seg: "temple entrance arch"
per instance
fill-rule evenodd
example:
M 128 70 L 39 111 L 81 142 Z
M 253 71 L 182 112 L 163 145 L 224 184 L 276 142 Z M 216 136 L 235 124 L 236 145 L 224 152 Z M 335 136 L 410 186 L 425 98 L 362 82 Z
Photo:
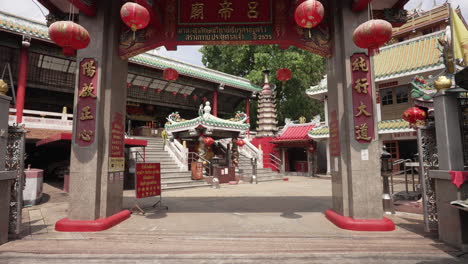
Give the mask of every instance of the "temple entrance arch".
M 331 149 L 330 156 L 331 161 L 333 208 L 326 212 L 327 218 L 340 227 L 355 230 L 394 230 L 393 222 L 382 217 L 382 189 L 380 177 L 380 148 L 377 134 L 371 135 L 373 131 L 377 131 L 376 113 L 373 76 L 370 70 L 366 75 L 368 91 L 365 103 L 371 117 L 364 124 L 354 117 L 357 109 L 353 83 L 354 74 L 350 62 L 356 56 L 361 56 L 372 70 L 372 60 L 359 48 L 352 44 L 352 33 L 358 25 L 370 19 L 367 7 L 355 12 L 351 8 L 353 3 L 366 1 L 322 0 L 326 10 L 326 17 L 322 25 L 310 31 L 298 28 L 294 23 L 293 12 L 299 1 L 291 0 L 254 0 L 250 1 L 206 0 L 202 19 L 200 13 L 193 13 L 193 5 L 204 1 L 175 0 L 152 1 L 152 24 L 148 29 L 137 32 L 135 38 L 121 25 L 119 13 L 121 1 L 95 1 L 96 15 L 80 17 L 80 22 L 90 33 L 92 39 L 89 48 L 78 51 L 77 62 L 80 63 L 88 59 L 94 60 L 99 67 L 99 72 L 94 85 L 96 125 L 92 134 L 86 133 L 94 139 L 91 144 L 82 144 L 78 122 L 81 113 L 79 95 L 83 89 L 83 82 L 78 81 L 75 91 L 74 126 L 71 161 L 71 184 L 78 187 L 71 190 L 69 220 L 73 222 L 106 218 L 119 213 L 122 208 L 122 183 L 109 181 L 112 138 L 111 133 L 115 116 L 123 115 L 126 97 L 126 85 L 127 59 L 144 51 L 161 46 L 173 51 L 177 45 L 277 44 L 285 48 L 291 45 L 328 57 L 328 76 L 329 96 L 328 105 Z M 401 8 L 408 0 L 372 1 L 375 8 Z M 250 2 L 258 3 L 258 17 L 248 18 Z M 241 16 L 247 14 L 247 23 Z M 245 12 L 233 13 L 243 8 Z M 83 74 L 81 66 L 78 74 Z

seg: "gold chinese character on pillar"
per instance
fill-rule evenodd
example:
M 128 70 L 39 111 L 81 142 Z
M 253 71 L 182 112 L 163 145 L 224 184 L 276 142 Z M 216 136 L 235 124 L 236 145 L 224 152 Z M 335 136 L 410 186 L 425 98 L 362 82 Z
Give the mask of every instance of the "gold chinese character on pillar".
M 81 111 L 80 120 L 84 121 L 87 120 L 93 120 L 94 118 L 91 114 L 90 109 L 92 108 L 89 106 L 84 107 Z
M 368 88 L 369 84 L 367 78 L 360 78 L 362 79 L 357 79 L 355 83 L 354 89 L 360 94 L 367 94 L 368 92 Z
M 231 7 L 233 3 L 227 0 L 224 0 L 220 3 L 221 9 L 219 9 L 218 13 L 222 18 L 226 20 L 230 18 L 232 13 L 235 10 Z
M 358 117 L 362 115 L 364 115 L 368 117 L 372 115 L 367 111 L 367 107 L 361 100 L 360 105 L 357 109 L 358 111 L 358 113 L 354 116 Z
M 94 64 L 94 61 L 91 60 L 87 62 L 82 64 L 83 75 L 90 77 L 94 77 L 94 76 L 96 72 L 96 68 Z
M 94 87 L 92 83 L 86 84 L 88 83 L 84 83 L 83 86 L 82 90 L 79 94 L 79 97 L 90 97 L 94 98 L 97 96 L 95 95 L 94 94 Z
M 204 4 L 202 3 L 197 3 L 199 2 L 192 4 L 191 13 L 190 19 L 198 19 L 203 20 L 204 18 Z
M 366 123 L 363 124 L 355 126 L 355 136 L 356 140 L 358 140 L 371 141 L 371 137 L 368 136 L 368 127 Z
M 362 58 L 364 57 L 359 57 L 355 59 L 352 64 L 353 68 L 352 70 L 354 71 L 358 71 L 360 70 L 364 72 L 366 72 L 368 71 L 368 67 L 366 61 Z
M 257 10 L 258 5 L 258 1 L 250 1 L 248 4 L 248 9 L 249 9 L 247 13 L 248 18 L 258 18 L 259 12 Z
M 79 139 L 84 140 L 82 141 L 90 142 L 92 138 L 93 134 L 93 131 L 89 130 L 84 130 L 82 131 L 81 131 L 79 135 Z

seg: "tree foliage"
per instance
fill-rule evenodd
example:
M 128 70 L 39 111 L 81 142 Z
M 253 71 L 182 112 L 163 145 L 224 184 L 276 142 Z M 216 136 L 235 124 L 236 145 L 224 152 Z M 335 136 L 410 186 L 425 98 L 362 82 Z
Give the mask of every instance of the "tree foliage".
M 277 112 L 279 125 L 284 125 L 284 118 L 290 118 L 297 121 L 299 117 L 304 116 L 309 120 L 314 116 L 318 114 L 323 115 L 323 107 L 322 103 L 307 97 L 304 91 L 309 87 L 318 83 L 323 77 L 325 70 L 325 62 L 324 58 L 306 51 L 293 47 L 284 50 L 272 45 L 244 45 L 242 46 L 203 46 L 200 51 L 203 54 L 202 61 L 206 67 L 230 74 L 243 77 L 248 79 L 253 83 L 260 86 L 263 86 L 263 76 L 262 71 L 266 69 L 271 70 L 270 79 L 270 83 L 274 89 L 276 96 Z M 289 68 L 292 73 L 292 80 L 282 83 L 276 79 L 276 71 L 280 68 Z M 256 129 L 256 103 L 252 103 L 251 120 L 252 128 Z

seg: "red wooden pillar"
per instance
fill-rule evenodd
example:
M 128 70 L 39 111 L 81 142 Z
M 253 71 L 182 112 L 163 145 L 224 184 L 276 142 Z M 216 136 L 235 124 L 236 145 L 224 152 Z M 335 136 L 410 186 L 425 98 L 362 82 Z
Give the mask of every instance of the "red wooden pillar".
M 27 47 L 23 45 L 21 49 L 20 56 L 20 58 L 17 83 L 18 87 L 17 87 L 16 110 L 16 123 L 18 124 L 22 123 L 23 114 L 25 98 L 26 86 L 27 79 L 28 57 L 28 47 Z
M 246 111 L 245 109 L 246 114 L 249 118 L 247 121 L 247 123 L 250 123 L 250 100 L 248 97 L 246 100 Z
M 218 92 L 216 89 L 213 93 L 213 114 L 214 116 L 218 116 Z

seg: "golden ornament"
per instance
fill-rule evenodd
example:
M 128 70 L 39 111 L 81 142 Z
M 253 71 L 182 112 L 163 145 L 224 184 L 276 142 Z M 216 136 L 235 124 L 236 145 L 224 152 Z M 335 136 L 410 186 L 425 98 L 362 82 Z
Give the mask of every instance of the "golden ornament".
M 439 76 L 435 82 L 435 87 L 439 92 L 447 89 L 451 87 L 452 86 L 452 82 L 451 79 L 450 79 L 445 76 Z
M 6 93 L 7 93 L 9 89 L 8 90 L 8 85 L 7 83 L 2 80 L 4 79 L 0 79 L 0 95 L 6 95 Z

